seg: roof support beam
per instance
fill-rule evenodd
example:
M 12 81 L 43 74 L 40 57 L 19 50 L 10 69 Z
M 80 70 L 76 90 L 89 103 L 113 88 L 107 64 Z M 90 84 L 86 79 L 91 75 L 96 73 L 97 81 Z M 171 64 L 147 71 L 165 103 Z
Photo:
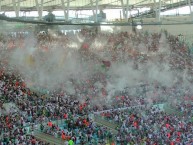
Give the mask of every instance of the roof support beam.
M 171 0 L 172 4 L 172 9 L 173 7 L 173 0 Z
M 69 10 L 70 4 L 70 0 L 64 1 L 65 0 L 61 0 L 63 11 L 64 9 L 64 17 L 67 22 L 69 18 Z M 67 2 L 67 7 L 66 5 Z
M 53 0 L 49 0 L 51 1 L 44 2 L 43 4 L 47 4 L 48 3 L 53 2 Z
M 159 6 L 157 16 L 157 21 L 160 22 L 160 18 L 161 6 L 162 2 L 161 4 L 161 0 L 159 0 Z
M 98 12 L 98 8 L 99 10 L 98 6 L 99 0 L 94 0 L 96 1 L 90 0 L 90 4 L 87 5 L 91 5 L 93 16 L 94 21 L 97 23 L 98 21 L 98 14 L 97 16 Z
M 35 0 L 36 4 L 37 12 L 38 10 L 39 20 L 42 20 L 43 12 L 43 0 L 40 1 L 40 2 L 37 0 Z
M 123 17 L 124 19 L 128 19 L 128 12 L 131 11 L 129 7 L 129 0 L 126 1 L 126 3 L 125 5 L 123 0 L 120 0 L 122 8 Z
M 96 0 L 96 9 L 95 18 L 95 22 L 98 23 L 98 14 L 97 16 L 98 12 L 98 0 Z
M 12 0 L 13 5 L 16 16 L 17 17 L 19 17 L 20 5 L 20 0 Z
M 192 1 L 188 0 L 188 3 L 190 11 L 190 16 L 192 22 L 193 20 L 193 15 L 191 7 L 191 2 Z
M 157 16 L 157 5 L 156 0 L 154 0 L 153 11 L 154 9 L 155 17 Z
M 1 0 L 0 1 L 0 13 L 1 11 Z
M 62 7 L 64 12 L 64 18 L 66 21 L 66 9 L 64 0 L 61 0 Z
M 68 22 L 69 18 L 69 12 L 70 4 L 70 0 L 67 0 L 67 14 L 66 12 L 67 16 L 66 14 L 66 19 Z
M 127 0 L 126 9 L 126 19 L 128 19 L 128 15 L 129 7 L 129 0 Z
M 160 18 L 161 6 L 162 2 L 163 1 L 159 0 L 159 4 L 158 6 L 156 0 L 154 0 L 154 8 L 156 16 L 156 20 L 159 22 L 160 22 Z
M 126 16 L 125 9 L 123 0 L 120 0 L 122 8 L 123 17 L 125 20 Z
M 93 4 L 93 0 L 90 0 L 90 2 L 92 9 L 93 16 L 95 16 L 94 5 Z

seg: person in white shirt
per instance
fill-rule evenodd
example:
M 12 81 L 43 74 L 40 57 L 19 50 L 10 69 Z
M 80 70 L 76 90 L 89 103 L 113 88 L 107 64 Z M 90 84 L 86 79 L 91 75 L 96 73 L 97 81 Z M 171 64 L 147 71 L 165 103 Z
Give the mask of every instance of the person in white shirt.
M 66 140 L 64 143 L 64 145 L 68 145 L 68 141 Z

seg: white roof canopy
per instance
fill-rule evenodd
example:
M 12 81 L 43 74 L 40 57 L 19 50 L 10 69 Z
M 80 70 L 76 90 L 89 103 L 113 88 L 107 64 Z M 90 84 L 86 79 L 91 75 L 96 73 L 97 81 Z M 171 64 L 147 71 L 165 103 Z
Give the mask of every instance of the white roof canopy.
M 33 10 L 37 10 L 37 2 L 39 5 L 43 4 L 43 9 L 46 10 L 51 9 L 55 9 L 59 10 L 60 8 L 62 11 L 63 7 L 63 6 L 67 7 L 69 1 L 69 9 L 81 10 L 82 9 L 91 9 L 96 7 L 97 1 L 98 1 L 98 5 L 99 9 L 112 8 L 117 8 L 126 7 L 127 5 L 137 7 L 143 7 L 147 6 L 148 7 L 152 7 L 156 4 L 159 4 L 159 0 L 4 0 L 0 0 L 0 4 L 1 8 L 2 11 L 13 10 L 15 6 L 19 5 L 21 11 Z M 174 3 L 181 1 L 179 0 L 161 0 L 162 5 Z M 62 5 L 62 1 L 63 3 L 65 5 Z

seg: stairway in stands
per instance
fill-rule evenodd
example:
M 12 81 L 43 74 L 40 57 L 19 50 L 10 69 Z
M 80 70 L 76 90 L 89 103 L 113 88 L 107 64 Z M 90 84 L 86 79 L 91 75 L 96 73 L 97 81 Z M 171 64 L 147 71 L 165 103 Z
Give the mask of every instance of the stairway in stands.
M 0 114 L 9 114 L 10 112 L 14 112 L 19 111 L 19 110 L 15 104 L 16 103 L 9 102 L 11 103 L 4 103 L 3 106 L 4 109 L 0 109 Z
M 36 138 L 45 142 L 50 143 L 50 145 L 63 145 L 64 143 L 64 141 L 63 140 L 59 138 L 54 138 L 56 137 L 40 132 L 36 132 L 35 135 Z M 97 125 L 103 126 L 108 128 L 113 134 L 117 134 L 118 133 L 117 129 L 116 129 L 118 125 L 114 123 L 112 123 L 106 120 L 99 118 L 95 118 L 95 120 L 94 120 Z
M 47 143 L 50 143 L 50 145 L 63 145 L 64 143 L 64 141 L 63 140 L 59 138 L 55 138 L 55 137 L 44 133 L 38 132 L 35 133 L 35 138 L 36 138 Z
M 105 127 L 106 127 L 111 130 L 113 134 L 117 134 L 118 133 L 117 128 L 118 124 L 112 123 L 104 119 L 96 118 L 94 120 L 96 124 L 101 125 Z
M 169 104 L 166 104 L 164 107 L 165 112 L 169 114 L 174 114 L 178 116 L 182 116 L 183 114 L 180 112 L 171 107 Z

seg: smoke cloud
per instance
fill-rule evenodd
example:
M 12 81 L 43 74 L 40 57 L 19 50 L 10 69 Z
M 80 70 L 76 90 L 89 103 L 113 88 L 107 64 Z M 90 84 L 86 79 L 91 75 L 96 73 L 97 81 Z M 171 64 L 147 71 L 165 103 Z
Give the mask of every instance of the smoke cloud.
M 132 37 L 124 37 L 124 41 L 117 41 L 121 43 L 109 42 L 105 39 L 110 38 L 111 34 L 105 35 L 99 35 L 88 37 L 83 36 L 80 32 L 66 36 L 58 36 L 54 35 L 54 39 L 48 46 L 47 42 L 41 41 L 42 44 L 38 44 L 37 36 L 28 36 L 24 42 L 24 48 L 17 48 L 11 53 L 9 63 L 15 66 L 25 80 L 28 87 L 38 87 L 45 88 L 52 90 L 64 89 L 67 93 L 79 96 L 77 93 L 77 86 L 88 87 L 95 87 L 95 96 L 102 96 L 100 89 L 105 89 L 109 99 L 118 91 L 122 91 L 126 88 L 130 88 L 138 86 L 142 84 L 149 84 L 158 83 L 160 86 L 171 87 L 176 84 L 179 78 L 181 77 L 187 86 L 191 83 L 186 79 L 189 77 L 188 73 L 188 69 L 183 70 L 179 73 L 176 69 L 171 69 L 171 46 L 169 45 L 168 38 L 162 33 L 160 37 L 154 38 L 151 35 L 146 37 L 142 34 L 133 39 Z M 101 67 L 103 60 L 111 62 L 111 66 L 105 70 Z M 95 77 L 102 72 L 105 77 L 105 83 L 101 81 L 101 77 L 98 81 L 91 78 Z M 151 50 L 152 43 L 158 46 L 158 50 L 154 51 Z M 85 42 L 88 46 L 87 50 L 82 49 L 82 47 Z M 112 60 L 114 56 L 118 57 L 116 61 Z M 137 58 L 133 56 L 140 54 Z M 120 39 L 117 35 L 116 40 Z M 55 33 L 51 31 L 48 33 Z M 88 81 L 91 83 L 86 83 Z

